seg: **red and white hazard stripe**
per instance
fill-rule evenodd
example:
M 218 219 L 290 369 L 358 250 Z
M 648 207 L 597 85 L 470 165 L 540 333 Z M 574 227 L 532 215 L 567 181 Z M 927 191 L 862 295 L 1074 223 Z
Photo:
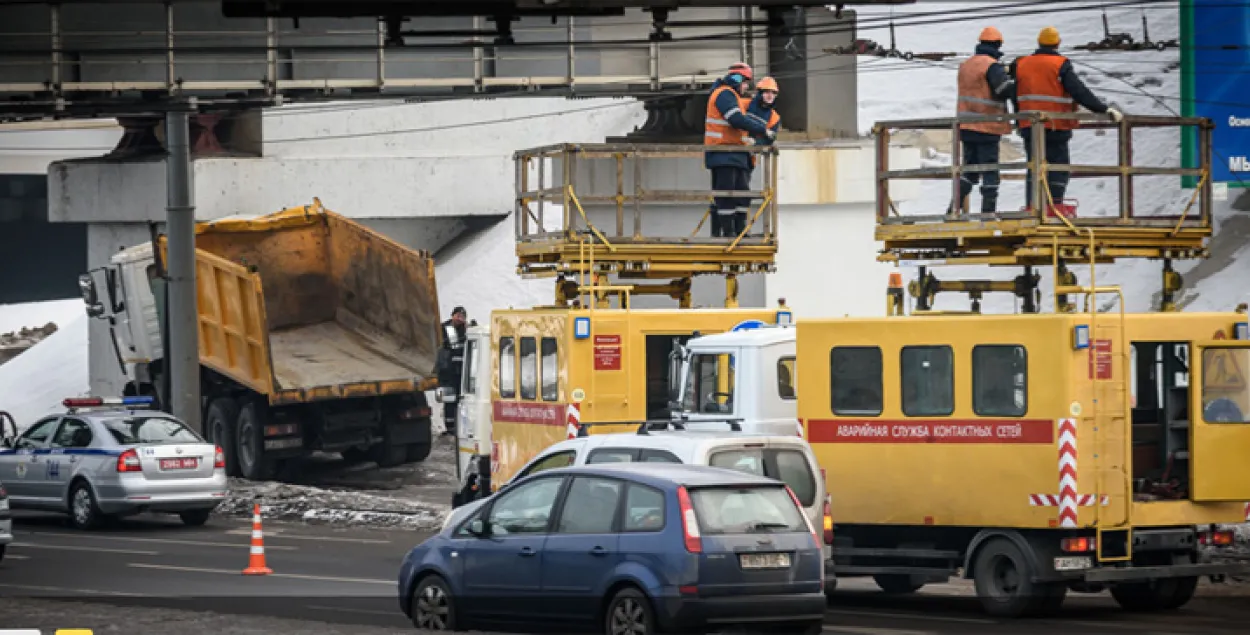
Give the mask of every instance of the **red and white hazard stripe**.
M 797 435 L 800 439 L 804 437 L 804 426 L 802 420 L 796 420 L 797 431 Z
M 1042 494 L 1030 494 L 1030 506 L 1041 507 L 1058 507 L 1060 504 L 1060 497 L 1056 495 Z M 1077 505 L 1082 507 L 1089 506 L 1094 506 L 1096 497 L 1095 495 L 1087 494 L 1077 496 Z M 1101 505 L 1105 506 L 1109 505 L 1109 495 L 1101 495 Z
M 1077 434 L 1076 421 L 1072 419 L 1062 419 L 1059 423 L 1059 434 L 1058 438 L 1059 452 L 1058 461 L 1060 478 L 1059 483 L 1059 517 L 1060 527 L 1069 528 L 1074 528 L 1078 526 L 1078 500 L 1077 467 Z
M 570 403 L 567 409 L 566 424 L 567 439 L 572 439 L 577 437 L 580 426 L 580 408 L 578 403 Z

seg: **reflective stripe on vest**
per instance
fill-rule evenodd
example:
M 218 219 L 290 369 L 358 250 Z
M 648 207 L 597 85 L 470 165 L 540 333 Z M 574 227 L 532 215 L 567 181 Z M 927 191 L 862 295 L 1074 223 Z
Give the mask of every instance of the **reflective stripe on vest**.
M 1056 54 L 1033 54 L 1020 59 L 1017 64 L 1017 95 L 1018 107 L 1020 111 L 1037 111 L 1053 113 L 1075 113 L 1078 106 L 1063 86 L 1059 76 L 1059 71 L 1067 60 L 1064 56 Z M 1045 128 L 1053 130 L 1073 130 L 1079 127 L 1079 122 L 1072 120 L 1051 120 L 1044 123 Z M 1019 122 L 1020 128 L 1028 128 L 1032 123 L 1025 120 Z
M 991 56 L 977 53 L 961 64 L 957 74 L 957 85 L 958 91 L 957 112 L 961 114 L 990 115 L 1007 114 L 1006 104 L 992 98 L 992 92 L 986 76 L 987 70 L 997 61 Z M 961 129 L 1002 136 L 1012 131 L 1008 122 L 977 122 L 960 124 Z
M 705 122 L 704 145 L 728 145 L 741 146 L 747 143 L 742 132 L 734 128 L 728 123 L 727 119 L 737 113 L 742 113 L 742 99 L 730 86 L 721 86 L 712 92 L 708 100 Z M 722 114 L 716 106 L 716 101 L 722 91 L 729 91 L 733 94 L 739 105 Z

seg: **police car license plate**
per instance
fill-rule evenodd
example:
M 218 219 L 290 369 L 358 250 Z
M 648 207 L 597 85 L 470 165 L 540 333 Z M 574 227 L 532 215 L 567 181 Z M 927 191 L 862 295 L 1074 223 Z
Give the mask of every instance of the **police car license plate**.
M 193 469 L 198 467 L 198 457 L 187 457 L 185 458 L 174 458 L 160 459 L 160 469 L 164 470 Z
M 743 569 L 758 569 L 787 568 L 791 566 L 790 554 L 786 553 L 767 553 L 765 554 L 740 554 L 740 564 Z

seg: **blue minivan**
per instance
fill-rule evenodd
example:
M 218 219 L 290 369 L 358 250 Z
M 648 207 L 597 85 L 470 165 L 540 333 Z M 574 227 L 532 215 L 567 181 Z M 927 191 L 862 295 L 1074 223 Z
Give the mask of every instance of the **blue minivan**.
M 490 498 L 480 509 L 412 549 L 401 564 L 398 589 L 400 607 L 419 629 L 444 630 L 528 625 L 588 632 L 647 634 L 669 631 L 714 630 L 726 625 L 778 626 L 786 632 L 820 632 L 825 612 L 824 565 L 821 540 L 791 490 L 780 481 L 729 469 L 670 463 L 619 463 L 546 470 L 520 480 Z

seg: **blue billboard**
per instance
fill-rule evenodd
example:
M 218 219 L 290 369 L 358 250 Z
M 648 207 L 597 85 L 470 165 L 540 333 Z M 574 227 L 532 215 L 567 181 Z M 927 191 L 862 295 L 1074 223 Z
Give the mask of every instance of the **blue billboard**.
M 1247 72 L 1250 68 L 1250 14 L 1245 0 L 1180 0 L 1181 18 L 1182 115 L 1210 118 L 1214 124 L 1211 181 L 1218 183 L 1227 183 L 1228 187 L 1246 187 L 1250 181 L 1250 93 L 1247 89 Z M 1187 167 L 1198 167 L 1198 136 L 1195 129 L 1187 128 L 1182 146 L 1183 164 Z M 1197 178 L 1183 176 L 1185 187 L 1195 187 Z

